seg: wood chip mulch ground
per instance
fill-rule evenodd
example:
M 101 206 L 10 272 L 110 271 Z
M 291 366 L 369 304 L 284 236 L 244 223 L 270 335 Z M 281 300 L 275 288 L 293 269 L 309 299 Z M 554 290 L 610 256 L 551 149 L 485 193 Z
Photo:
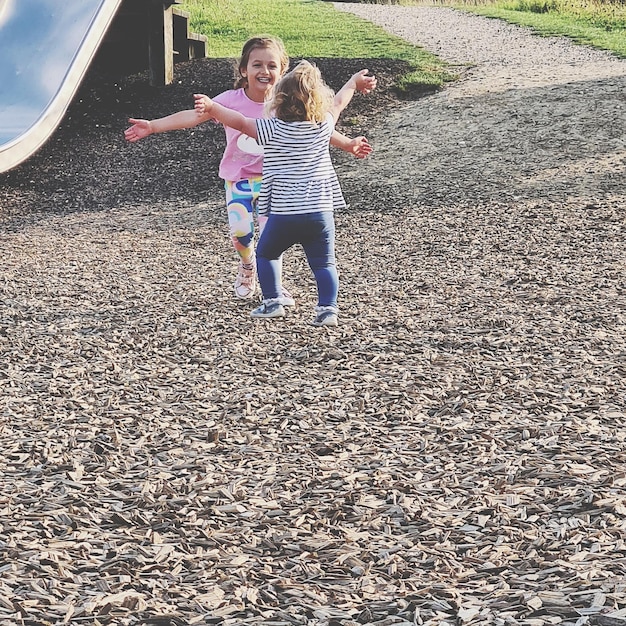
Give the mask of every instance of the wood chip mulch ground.
M 342 155 L 335 156 L 350 207 L 337 216 L 341 296 L 340 327 L 320 330 L 309 325 L 316 292 L 302 253 L 296 249 L 285 257 L 285 278 L 298 306 L 284 321 L 251 321 L 249 304 L 234 300 L 232 289 L 236 263 L 228 241 L 216 163 L 223 144 L 220 129 L 208 126 L 125 146 L 122 135 L 128 117 L 163 115 L 188 106 L 199 85 L 215 93 L 230 86 L 230 62 L 202 61 L 179 67 L 179 84 L 152 90 L 138 77 L 110 83 L 91 76 L 59 131 L 36 157 L 0 178 L 0 529 L 0 624 L 392 626 L 460 624 L 603 626 L 626 625 L 626 366 L 624 196 L 612 188 L 593 202 L 553 194 L 493 193 L 488 179 L 481 194 L 475 179 L 443 193 L 443 168 L 431 189 L 410 187 L 420 168 L 394 166 L 402 184 L 385 185 L 392 175 Z M 408 106 L 389 87 L 400 66 L 378 64 L 381 89 L 374 100 L 358 99 L 345 116 L 345 132 L 372 134 L 383 155 L 394 151 L 376 131 L 378 115 Z M 353 61 L 326 65 L 335 87 L 363 64 Z M 438 94 L 417 101 L 436 118 Z

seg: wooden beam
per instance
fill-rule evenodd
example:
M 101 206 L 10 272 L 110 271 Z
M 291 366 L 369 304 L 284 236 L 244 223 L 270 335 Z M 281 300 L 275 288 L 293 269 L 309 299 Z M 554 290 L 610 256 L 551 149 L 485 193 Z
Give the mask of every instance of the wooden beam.
M 149 44 L 150 84 L 156 86 L 169 84 L 173 81 L 174 69 L 173 17 L 171 4 L 158 2 L 149 4 Z

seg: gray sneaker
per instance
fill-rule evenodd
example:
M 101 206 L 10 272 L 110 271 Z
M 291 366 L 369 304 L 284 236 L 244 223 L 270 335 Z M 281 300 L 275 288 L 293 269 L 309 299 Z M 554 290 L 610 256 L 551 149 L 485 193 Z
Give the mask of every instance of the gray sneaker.
M 312 323 L 315 326 L 338 326 L 338 311 L 336 307 L 328 306 L 317 306 L 315 309 L 316 316 Z
M 279 299 L 270 299 L 272 300 L 263 301 L 261 305 L 255 309 L 251 311 L 251 318 L 276 318 L 285 316 L 285 310 Z

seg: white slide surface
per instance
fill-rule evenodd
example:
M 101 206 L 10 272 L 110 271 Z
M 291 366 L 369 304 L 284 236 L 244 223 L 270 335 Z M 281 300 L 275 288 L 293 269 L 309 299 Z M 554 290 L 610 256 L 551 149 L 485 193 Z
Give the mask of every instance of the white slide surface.
M 0 0 L 0 173 L 8 170 L 22 162 L 39 149 L 59 125 L 89 66 L 122 0 Z

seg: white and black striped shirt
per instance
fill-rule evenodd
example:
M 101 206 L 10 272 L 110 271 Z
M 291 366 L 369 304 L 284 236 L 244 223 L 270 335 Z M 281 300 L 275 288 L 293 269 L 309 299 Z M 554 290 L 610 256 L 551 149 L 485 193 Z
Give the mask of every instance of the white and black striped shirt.
M 276 214 L 300 214 L 334 210 L 346 206 L 335 170 L 332 164 L 329 149 L 330 138 L 334 130 L 334 119 L 329 112 L 325 121 L 320 124 L 304 121 L 288 122 L 275 118 L 256 120 L 258 143 L 264 147 L 264 155 L 262 185 L 259 198 L 259 213 L 263 215 Z

